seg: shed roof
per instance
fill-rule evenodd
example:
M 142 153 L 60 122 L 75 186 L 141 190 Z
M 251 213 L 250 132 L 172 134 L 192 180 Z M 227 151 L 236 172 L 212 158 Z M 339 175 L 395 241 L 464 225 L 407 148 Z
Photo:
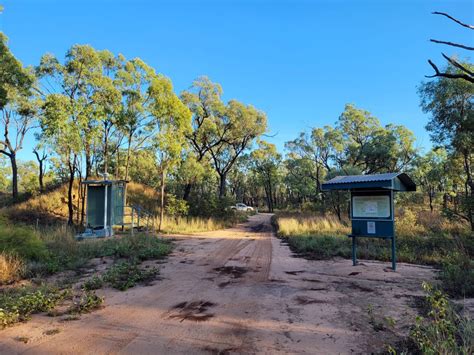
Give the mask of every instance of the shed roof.
M 86 180 L 81 182 L 81 183 L 87 185 L 106 185 L 125 184 L 129 182 L 126 180 Z
M 410 177 L 405 173 L 396 172 L 394 173 L 372 174 L 366 175 L 338 176 L 322 184 L 322 190 L 346 190 L 369 189 L 381 189 L 399 191 L 416 191 L 416 185 Z

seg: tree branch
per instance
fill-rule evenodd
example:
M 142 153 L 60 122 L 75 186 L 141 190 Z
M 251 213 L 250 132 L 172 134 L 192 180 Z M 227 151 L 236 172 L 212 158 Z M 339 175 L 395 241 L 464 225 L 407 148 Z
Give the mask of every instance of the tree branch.
M 467 24 L 460 21 L 446 13 L 442 12 L 440 12 L 434 11 L 436 12 L 432 12 L 432 14 L 445 16 L 446 17 L 457 23 L 462 26 L 472 30 L 474 29 L 474 26 L 472 25 Z
M 465 45 L 452 42 L 447 41 L 443 41 L 434 39 L 430 39 L 431 42 L 439 44 L 443 44 L 455 47 L 461 48 L 467 50 L 473 51 L 474 49 L 474 47 L 467 46 Z
M 474 83 L 474 77 L 470 75 L 466 74 L 453 74 L 449 73 L 441 72 L 435 64 L 430 60 L 428 60 L 428 62 L 435 71 L 435 75 L 426 76 L 424 77 L 431 78 L 438 77 L 442 77 L 454 79 L 463 79 L 468 81 L 472 83 Z
M 474 76 L 474 72 L 471 71 L 453 58 L 448 57 L 448 56 L 443 53 L 442 52 L 442 56 L 450 63 L 462 71 L 470 75 L 470 76 Z

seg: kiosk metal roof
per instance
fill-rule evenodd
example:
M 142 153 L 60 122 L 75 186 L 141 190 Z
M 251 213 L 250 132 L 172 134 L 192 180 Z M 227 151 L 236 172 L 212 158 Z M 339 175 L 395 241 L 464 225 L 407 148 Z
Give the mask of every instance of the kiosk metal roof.
M 81 182 L 81 184 L 90 185 L 104 185 L 121 184 L 125 184 L 129 182 L 130 181 L 124 180 L 85 180 Z
M 396 172 L 394 173 L 373 174 L 365 175 L 338 176 L 322 184 L 322 190 L 338 190 L 379 189 L 398 191 L 416 191 L 416 185 L 410 177 L 405 173 Z

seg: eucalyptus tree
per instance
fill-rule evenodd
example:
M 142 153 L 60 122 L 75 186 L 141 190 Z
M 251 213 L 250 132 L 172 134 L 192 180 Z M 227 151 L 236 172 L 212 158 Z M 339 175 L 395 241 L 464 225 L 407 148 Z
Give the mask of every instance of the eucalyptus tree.
M 37 160 L 38 164 L 38 177 L 39 189 L 40 193 L 43 193 L 45 189 L 44 186 L 44 177 L 46 169 L 46 165 L 45 163 L 48 157 L 48 153 L 45 148 L 43 148 L 39 143 L 33 150 L 33 152 Z
M 265 191 L 267 205 L 269 212 L 273 212 L 275 201 L 275 193 L 278 177 L 278 170 L 281 160 L 281 155 L 278 153 L 275 145 L 261 140 L 258 143 L 258 148 L 250 153 L 252 168 L 256 173 L 260 182 L 263 186 Z
M 6 44 L 7 38 L 0 32 L 0 120 L 2 127 L 2 136 L 0 139 L 0 153 L 7 157 L 10 161 L 12 176 L 12 194 L 13 198 L 17 198 L 18 194 L 18 173 L 17 154 L 23 147 L 24 140 L 27 133 L 34 128 L 39 109 L 40 101 L 36 94 L 35 89 L 36 82 L 35 77 L 31 70 L 25 69 L 17 59 L 12 54 Z
M 427 195 L 429 203 L 430 210 L 432 213 L 434 209 L 433 202 L 434 198 L 437 192 L 445 192 L 447 179 L 449 178 L 449 174 L 447 170 L 448 157 L 445 149 L 439 148 L 441 149 L 432 149 L 427 154 L 418 157 L 414 162 L 415 169 L 413 174 L 417 182 Z
M 321 193 L 321 184 L 326 172 L 334 168 L 334 164 L 338 164 L 342 160 L 341 156 L 343 148 L 342 137 L 341 131 L 335 129 L 330 126 L 326 126 L 323 128 L 313 128 L 310 134 L 303 132 L 294 140 L 285 143 L 285 147 L 289 151 L 288 158 L 298 161 L 304 164 L 306 168 L 305 175 L 315 181 L 317 194 Z
M 168 171 L 177 166 L 181 160 L 184 147 L 186 143 L 186 136 L 191 130 L 191 113 L 174 92 L 171 81 L 167 78 L 161 75 L 156 75 L 152 81 L 148 91 L 150 102 L 149 110 L 153 118 L 153 145 L 156 149 L 157 166 L 161 177 L 160 182 L 160 211 L 159 230 L 161 230 L 164 216 L 165 188 L 166 178 Z
M 226 107 L 222 99 L 222 87 L 218 84 L 213 82 L 206 77 L 200 77 L 194 81 L 190 89 L 181 93 L 181 99 L 187 106 L 192 114 L 192 131 L 186 136 L 190 146 L 195 156 L 196 163 L 207 164 L 206 158 L 209 154 L 210 150 L 222 144 L 230 128 L 230 124 L 222 121 L 225 116 Z M 183 198 L 188 201 L 194 181 L 189 181 L 185 186 Z
M 218 192 L 219 198 L 225 197 L 226 189 L 226 180 L 229 172 L 235 164 L 237 159 L 251 144 L 255 139 L 266 131 L 266 115 L 252 106 L 241 103 L 234 99 L 225 104 L 222 100 L 222 90 L 221 86 L 211 81 L 206 77 L 202 77 L 195 80 L 191 89 L 182 93 L 181 97 L 192 113 L 192 131 L 186 136 L 196 156 L 196 160 L 201 163 L 206 155 L 210 156 L 215 170 L 219 177 L 219 187 Z M 184 198 L 188 197 L 192 185 L 188 184 L 185 189 Z
M 266 115 L 262 112 L 250 105 L 246 105 L 235 100 L 231 100 L 226 106 L 225 113 L 217 123 L 215 128 L 217 135 L 224 138 L 220 143 L 209 148 L 215 170 L 219 177 L 219 198 L 223 198 L 226 193 L 226 180 L 229 172 L 235 164 L 237 159 L 243 152 L 249 148 L 255 139 L 263 134 L 266 130 L 267 124 Z
M 464 213 L 455 213 L 460 217 L 468 221 L 474 231 L 474 179 L 473 175 L 474 155 L 474 83 L 464 80 L 452 80 L 446 77 L 440 77 L 435 80 L 423 83 L 420 87 L 419 92 L 423 111 L 430 114 L 430 119 L 426 127 L 429 132 L 434 143 L 445 147 L 448 152 L 455 156 L 459 156 L 464 170 L 465 182 Z M 449 65 L 444 72 L 459 73 L 460 69 Z M 467 63 L 463 63 L 464 67 L 474 71 L 474 65 Z
M 62 65 L 57 58 L 48 54 L 42 57 L 37 72 L 41 80 L 45 103 L 41 122 L 44 137 L 60 158 L 68 166 L 68 208 L 69 212 L 68 223 L 73 224 L 73 198 L 72 189 L 76 174 L 82 175 L 78 168 L 83 158 L 85 162 L 85 179 L 91 175 L 94 159 L 98 159 L 96 146 L 101 145 L 101 136 L 106 134 L 101 128 L 105 119 L 112 114 L 120 100 L 120 93 L 114 86 L 112 77 L 107 72 L 112 69 L 111 59 L 112 55 L 106 51 L 98 51 L 87 45 L 75 45 L 67 52 L 65 61 Z
M 121 66 L 117 73 L 115 81 L 117 88 L 122 92 L 122 100 L 117 122 L 117 127 L 124 135 L 127 142 L 124 179 L 128 181 L 130 165 L 131 152 L 140 148 L 153 136 L 153 120 L 149 108 L 151 103 L 150 88 L 152 82 L 158 78 L 154 69 L 138 58 L 127 60 L 122 56 L 120 56 Z M 119 154 L 120 149 L 116 150 Z
M 382 126 L 379 120 L 368 111 L 356 108 L 354 105 L 346 105 L 345 109 L 337 121 L 336 128 L 341 131 L 344 148 L 344 152 L 339 165 L 343 171 L 348 167 L 354 167 L 367 174 L 375 173 L 396 171 L 406 168 L 416 155 L 416 151 L 413 146 L 414 142 L 414 136 L 412 132 L 402 126 L 390 124 Z

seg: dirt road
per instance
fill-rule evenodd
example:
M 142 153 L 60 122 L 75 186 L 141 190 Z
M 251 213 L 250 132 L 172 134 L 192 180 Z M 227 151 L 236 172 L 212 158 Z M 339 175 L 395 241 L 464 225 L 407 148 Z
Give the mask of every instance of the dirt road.
M 160 265 L 162 278 L 150 286 L 138 287 L 122 292 L 108 289 L 100 291 L 106 296 L 106 306 L 101 310 L 82 316 L 80 320 L 64 322 L 45 316 L 34 316 L 30 322 L 0 331 L 0 353 L 135 353 L 161 354 L 168 353 L 309 353 L 314 354 L 363 353 L 383 349 L 385 343 L 408 331 L 406 326 L 413 318 L 414 312 L 408 305 L 420 294 L 420 281 L 433 278 L 433 271 L 428 268 L 400 264 L 396 273 L 387 270 L 389 263 L 364 263 L 353 268 L 350 260 L 310 261 L 293 257 L 288 247 L 272 234 L 269 214 L 260 214 L 250 218 L 249 222 L 230 229 L 177 238 L 175 251 L 165 264 Z M 28 337 L 27 344 L 17 341 L 18 337 Z M 57 334 L 45 335 L 50 329 L 58 329 Z

